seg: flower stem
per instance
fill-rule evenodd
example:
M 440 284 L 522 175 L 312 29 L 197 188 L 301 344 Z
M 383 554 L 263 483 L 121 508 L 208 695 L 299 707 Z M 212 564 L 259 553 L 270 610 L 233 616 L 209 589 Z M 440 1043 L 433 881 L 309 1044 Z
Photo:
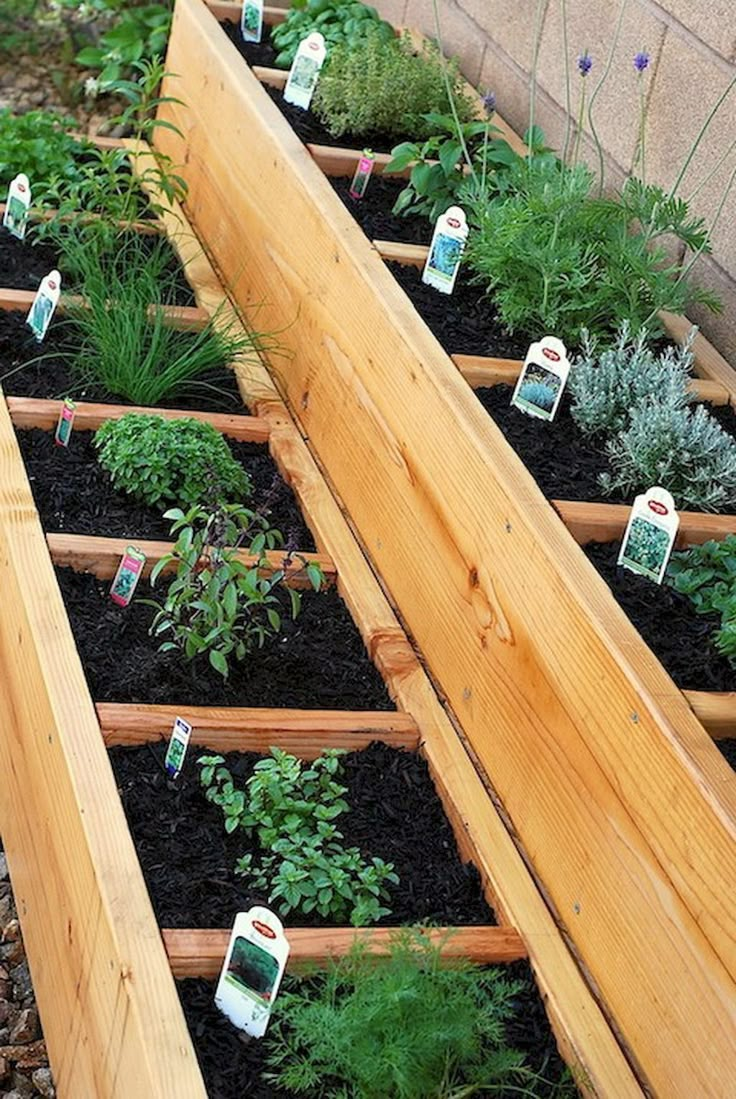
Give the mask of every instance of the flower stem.
M 614 55 L 620 38 L 624 15 L 628 4 L 628 0 L 621 0 L 618 17 L 605 68 L 591 96 L 588 109 L 588 123 L 597 149 L 599 168 L 599 196 L 603 194 L 604 180 L 604 162 L 602 145 L 593 120 L 593 109 L 597 98 L 611 70 Z
M 543 13 L 546 5 L 546 0 L 538 0 L 535 14 L 534 37 L 534 44 L 530 88 L 528 139 L 528 152 L 527 156 L 529 163 L 531 163 L 533 152 L 537 82 L 537 71 L 541 41 L 543 17 Z
M 565 82 L 566 124 L 562 158 L 563 163 L 567 161 L 571 133 L 572 117 L 570 73 L 567 18 L 567 9 L 566 0 L 561 0 L 562 27 L 564 60 Z
M 712 121 L 716 114 L 736 83 L 736 75 L 731 80 L 722 94 L 716 102 L 706 118 L 700 131 L 692 145 L 681 169 L 669 194 L 671 198 L 674 197 L 687 171 L 700 144 Z
M 577 164 L 583 129 L 586 98 L 586 84 L 583 79 L 581 90 L 579 115 L 578 116 L 572 163 L 574 167 Z

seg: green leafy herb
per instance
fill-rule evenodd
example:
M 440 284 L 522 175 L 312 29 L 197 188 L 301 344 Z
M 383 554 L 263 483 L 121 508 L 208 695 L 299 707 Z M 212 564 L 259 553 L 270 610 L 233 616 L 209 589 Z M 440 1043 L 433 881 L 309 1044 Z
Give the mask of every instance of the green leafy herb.
M 284 22 L 274 27 L 271 32 L 271 40 L 278 53 L 275 59 L 275 65 L 280 68 L 291 68 L 300 42 L 314 31 L 320 32 L 325 39 L 328 55 L 335 45 L 345 43 L 354 48 L 360 47 L 368 33 L 377 28 L 382 38 L 388 40 L 393 37 L 393 29 L 389 23 L 382 21 L 376 9 L 353 0 L 293 0 Z
M 690 599 L 698 614 L 719 614 L 721 618 L 720 628 L 715 632 L 714 641 L 717 650 L 736 667 L 736 535 L 729 534 L 720 542 L 712 540 L 673 554 L 668 566 L 667 579 L 671 586 Z
M 99 82 L 105 92 L 110 90 L 110 84 L 130 74 L 136 63 L 152 59 L 165 53 L 171 24 L 173 3 L 156 3 L 134 6 L 125 6 L 120 11 L 113 26 L 103 33 L 97 46 L 87 46 L 78 53 L 75 59 L 77 64 L 86 68 L 100 69 Z
M 55 179 L 70 187 L 81 178 L 83 158 L 91 154 L 91 144 L 72 137 L 67 131 L 74 126 L 74 120 L 51 112 L 36 110 L 17 116 L 4 108 L 0 113 L 0 186 L 5 191 L 16 174 L 23 172 L 28 176 L 35 198 L 37 191 L 43 191 L 49 180 Z

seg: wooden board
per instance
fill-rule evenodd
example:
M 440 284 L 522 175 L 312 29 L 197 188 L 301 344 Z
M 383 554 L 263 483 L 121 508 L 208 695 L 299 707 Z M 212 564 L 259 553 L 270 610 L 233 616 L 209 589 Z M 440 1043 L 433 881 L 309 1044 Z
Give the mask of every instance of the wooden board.
M 188 113 L 172 107 L 170 116 L 188 127 L 189 209 L 245 311 L 262 301 L 259 324 L 281 329 L 294 358 L 271 362 L 303 426 L 468 737 L 570 938 L 651 1087 L 669 1096 L 716 1095 L 736 1069 L 736 1027 L 732 1027 L 736 975 L 734 777 L 683 699 L 584 560 L 527 474 L 476 402 L 295 136 L 198 0 L 179 0 L 168 66 L 183 76 L 168 87 L 190 104 Z M 162 145 L 177 157 L 177 138 L 161 134 Z
M 590 541 L 605 542 L 617 540 L 622 537 L 631 509 L 629 505 L 588 503 L 584 502 L 555 500 L 552 504 L 577 542 L 582 545 Z M 676 543 L 678 548 L 700 544 L 711 539 L 721 540 L 729 534 L 736 534 L 736 516 L 683 511 L 679 513 L 680 524 Z
M 167 325 L 182 330 L 200 330 L 207 321 L 207 314 L 200 308 L 187 306 L 159 305 L 151 305 L 150 310 L 164 311 Z M 0 288 L 0 310 L 7 311 L 29 310 L 35 297 L 36 291 L 19 290 L 7 288 Z M 68 296 L 65 301 L 71 301 L 76 305 L 82 304 L 82 300 L 75 296 Z M 65 303 L 63 296 L 58 307 L 59 314 L 63 314 Z
M 387 955 L 393 929 L 384 928 L 359 930 L 349 927 L 318 930 L 311 928 L 289 927 L 287 931 L 290 947 L 288 970 L 296 971 L 314 966 L 325 966 L 329 960 L 346 954 L 356 940 L 368 942 L 370 953 L 379 959 Z M 522 939 L 513 928 L 487 926 L 447 929 L 433 929 L 428 935 L 434 942 L 443 942 L 442 956 L 449 960 L 460 957 L 468 958 L 478 964 L 505 964 L 525 958 L 526 952 Z M 192 930 L 164 929 L 163 938 L 173 973 L 177 978 L 198 977 L 212 979 L 219 976 L 230 935 L 230 930 Z

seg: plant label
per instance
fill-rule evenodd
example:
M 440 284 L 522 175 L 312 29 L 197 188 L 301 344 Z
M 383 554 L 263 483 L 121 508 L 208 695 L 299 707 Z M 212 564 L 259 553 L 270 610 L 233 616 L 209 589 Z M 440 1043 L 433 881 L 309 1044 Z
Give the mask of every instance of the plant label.
M 661 584 L 673 547 L 679 526 L 679 520 L 672 495 L 662 487 L 654 487 L 635 498 L 617 560 L 617 564 L 633 572 L 646 576 L 657 584 Z
M 241 33 L 244 41 L 260 43 L 262 39 L 263 11 L 263 4 L 262 0 L 244 0 L 241 16 Z
M 27 224 L 31 201 L 31 190 L 28 178 L 24 173 L 20 173 L 12 181 L 9 187 L 3 219 L 3 225 L 15 237 L 21 241 L 25 238 Z
M 289 953 L 289 947 L 281 921 L 267 908 L 255 905 L 246 913 L 240 913 L 236 916 L 215 996 L 215 1004 L 237 1027 L 253 1037 L 260 1038 L 265 1034 L 275 998 L 278 992 Z
M 132 598 L 146 562 L 146 555 L 142 553 L 132 546 L 128 546 L 121 560 L 110 590 L 110 598 L 120 606 L 127 607 Z
M 50 274 L 43 279 L 40 284 L 26 319 L 26 323 L 31 329 L 37 341 L 42 342 L 45 336 L 59 300 L 60 294 L 61 276 L 57 270 L 53 270 Z
M 61 407 L 54 438 L 56 445 L 66 448 L 68 447 L 73 425 L 76 408 L 75 402 L 66 397 Z
M 170 777 L 176 778 L 181 772 L 188 747 L 192 729 L 192 725 L 176 716 L 164 762 L 165 768 Z
M 564 343 L 555 337 L 545 336 L 542 340 L 531 344 L 513 394 L 511 404 L 526 414 L 548 421 L 553 420 L 558 408 L 570 370 L 570 366 Z
M 284 100 L 304 110 L 308 110 L 326 54 L 325 40 L 320 32 L 313 32 L 300 42 L 284 91 Z
M 464 212 L 459 206 L 452 206 L 437 219 L 422 277 L 422 282 L 448 295 L 453 291 L 462 255 L 467 240 L 468 232 L 466 217 Z
M 350 197 L 356 200 L 360 200 L 364 197 L 375 162 L 375 156 L 371 150 L 365 149 L 359 159 L 349 192 Z

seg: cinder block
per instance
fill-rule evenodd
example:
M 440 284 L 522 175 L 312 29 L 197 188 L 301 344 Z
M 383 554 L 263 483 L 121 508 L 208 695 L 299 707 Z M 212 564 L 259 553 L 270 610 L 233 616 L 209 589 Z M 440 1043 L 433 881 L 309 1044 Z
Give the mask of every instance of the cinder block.
M 481 69 L 479 85 L 483 90 L 490 89 L 496 94 L 497 108 L 507 122 L 522 136 L 528 125 L 529 97 L 529 80 L 527 74 L 522 71 L 500 50 L 491 42 L 487 48 Z M 548 145 L 556 149 L 561 148 L 565 130 L 565 113 L 541 88 L 537 95 L 536 114 L 536 123 L 543 129 Z
M 724 307 L 723 314 L 715 315 L 702 307 L 692 307 L 688 315 L 701 326 L 702 331 L 733 367 L 736 368 L 736 327 L 733 322 L 736 315 L 736 281 L 718 268 L 708 257 L 697 264 L 696 276 L 699 283 L 713 290 L 721 297 Z
M 486 41 L 485 37 L 473 21 L 454 2 L 445 1 L 439 4 L 441 35 L 445 55 L 459 57 L 464 75 L 473 85 L 477 85 Z M 408 0 L 404 16 L 405 25 L 419 29 L 432 38 L 436 38 L 436 27 L 433 6 L 431 0 Z
M 535 22 L 539 0 L 457 0 L 458 4 L 489 38 L 493 39 L 512 59 L 525 69 L 529 69 L 532 63 Z M 548 7 L 554 6 L 555 0 L 542 0 L 542 20 Z M 444 10 L 450 6 L 449 0 L 440 5 Z
M 664 5 L 667 11 L 688 29 L 697 38 L 709 45 L 726 59 L 732 61 L 736 61 L 736 13 L 733 0 L 668 0 Z
M 390 22 L 395 26 L 402 25 L 405 21 L 405 12 L 407 0 L 377 0 L 373 5 L 380 13 L 382 17 Z

